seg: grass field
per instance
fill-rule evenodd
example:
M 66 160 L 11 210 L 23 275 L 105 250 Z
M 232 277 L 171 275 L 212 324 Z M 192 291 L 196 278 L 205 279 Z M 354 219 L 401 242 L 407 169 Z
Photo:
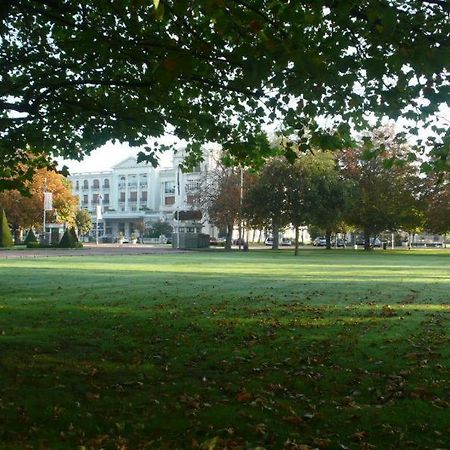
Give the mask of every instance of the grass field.
M 443 251 L 392 252 L 304 251 L 297 257 L 285 252 L 261 251 L 243 253 L 221 252 L 109 257 L 73 257 L 0 260 L 0 449 L 267 449 L 450 449 L 450 289 L 450 254 Z

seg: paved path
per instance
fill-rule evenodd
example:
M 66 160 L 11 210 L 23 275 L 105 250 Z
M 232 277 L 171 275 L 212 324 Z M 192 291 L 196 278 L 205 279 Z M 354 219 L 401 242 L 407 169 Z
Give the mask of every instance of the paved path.
M 181 253 L 185 250 L 176 250 L 167 245 L 123 244 L 124 245 L 114 244 L 99 244 L 98 246 L 94 244 L 84 244 L 84 247 L 80 249 L 28 249 L 0 249 L 0 259 L 40 258 L 68 256 L 97 256 L 130 255 L 172 253 Z

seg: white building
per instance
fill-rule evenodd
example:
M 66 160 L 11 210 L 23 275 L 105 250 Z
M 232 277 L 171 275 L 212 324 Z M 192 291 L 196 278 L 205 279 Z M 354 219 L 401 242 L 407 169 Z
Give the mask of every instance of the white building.
M 99 236 L 104 236 L 116 239 L 121 232 L 127 239 L 134 232 L 138 235 L 139 223 L 148 224 L 159 220 L 168 222 L 175 227 L 179 225 L 179 232 L 202 232 L 208 234 L 214 234 L 213 227 L 207 222 L 200 220 L 187 220 L 178 224 L 175 218 L 176 211 L 194 210 L 194 195 L 205 175 L 214 165 L 214 159 L 212 154 L 205 154 L 205 161 L 189 173 L 182 173 L 179 167 L 184 157 L 183 153 L 179 151 L 173 158 L 172 168 L 155 168 L 145 163 L 137 163 L 135 158 L 131 157 L 114 166 L 110 171 L 79 173 L 74 174 L 69 177 L 73 188 L 73 193 L 79 197 L 80 207 L 89 210 L 95 224 L 97 205 L 101 205 L 102 212 L 102 218 L 99 222 Z

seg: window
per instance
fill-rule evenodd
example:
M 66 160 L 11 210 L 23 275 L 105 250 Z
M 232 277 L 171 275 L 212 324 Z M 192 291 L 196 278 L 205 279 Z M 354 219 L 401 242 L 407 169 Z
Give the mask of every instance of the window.
M 98 179 L 94 179 L 93 182 L 93 187 L 94 189 L 98 189 L 100 186 L 99 180 Z
M 88 201 L 88 195 L 83 195 L 83 205 L 87 205 Z
M 107 193 L 108 194 L 104 194 L 103 197 L 104 197 L 103 199 L 103 203 L 105 204 L 109 204 L 109 194 Z
M 110 184 L 109 179 L 104 179 L 103 187 L 105 188 L 109 188 L 110 186 Z
M 173 205 L 175 202 L 175 197 L 173 196 L 168 196 L 166 197 L 165 198 L 165 202 L 164 200 L 165 205 Z
M 188 180 L 186 184 L 186 192 L 193 192 L 199 190 L 200 186 L 200 181 L 196 180 Z
M 125 202 L 125 192 L 120 192 L 120 194 L 119 201 L 121 202 Z
M 132 191 L 131 193 L 130 191 L 130 201 L 132 202 L 136 202 L 137 200 L 137 193 L 136 191 Z
M 165 182 L 164 183 L 164 193 L 167 194 L 175 194 L 175 182 L 171 181 L 167 181 Z
M 84 180 L 83 185 L 83 189 L 88 189 L 89 187 L 89 185 L 88 180 Z
M 187 195 L 187 204 L 191 205 L 194 204 L 195 198 L 195 196 L 193 195 Z
M 142 191 L 141 194 L 141 201 L 145 201 L 146 202 L 148 197 L 147 196 L 147 191 Z
M 76 188 L 78 191 L 79 187 L 79 180 L 76 180 Z
M 93 194 L 93 196 L 92 203 L 94 204 L 98 204 L 98 200 L 99 194 Z

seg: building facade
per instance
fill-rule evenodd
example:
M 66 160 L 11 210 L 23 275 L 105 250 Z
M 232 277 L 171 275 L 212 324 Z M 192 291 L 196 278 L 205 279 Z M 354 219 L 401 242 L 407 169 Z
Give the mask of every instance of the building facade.
M 198 190 L 203 179 L 214 164 L 213 154 L 205 154 L 205 160 L 191 172 L 183 173 L 179 168 L 184 158 L 184 154 L 180 152 L 173 157 L 172 167 L 166 168 L 156 168 L 144 163 L 137 163 L 135 158 L 130 157 L 116 165 L 109 171 L 78 173 L 74 174 L 69 177 L 72 184 L 73 193 L 78 196 L 80 207 L 89 210 L 92 216 L 93 222 L 97 223 L 97 211 L 101 211 L 98 217 L 98 224 L 99 236 L 115 241 L 121 233 L 125 238 L 129 238 L 134 233 L 140 236 L 143 225 L 147 226 L 155 221 L 164 221 L 169 223 L 180 232 L 202 232 L 208 234 L 214 234 L 214 228 L 206 221 L 197 216 L 191 220 L 178 221 L 176 212 L 195 210 L 195 195 Z

